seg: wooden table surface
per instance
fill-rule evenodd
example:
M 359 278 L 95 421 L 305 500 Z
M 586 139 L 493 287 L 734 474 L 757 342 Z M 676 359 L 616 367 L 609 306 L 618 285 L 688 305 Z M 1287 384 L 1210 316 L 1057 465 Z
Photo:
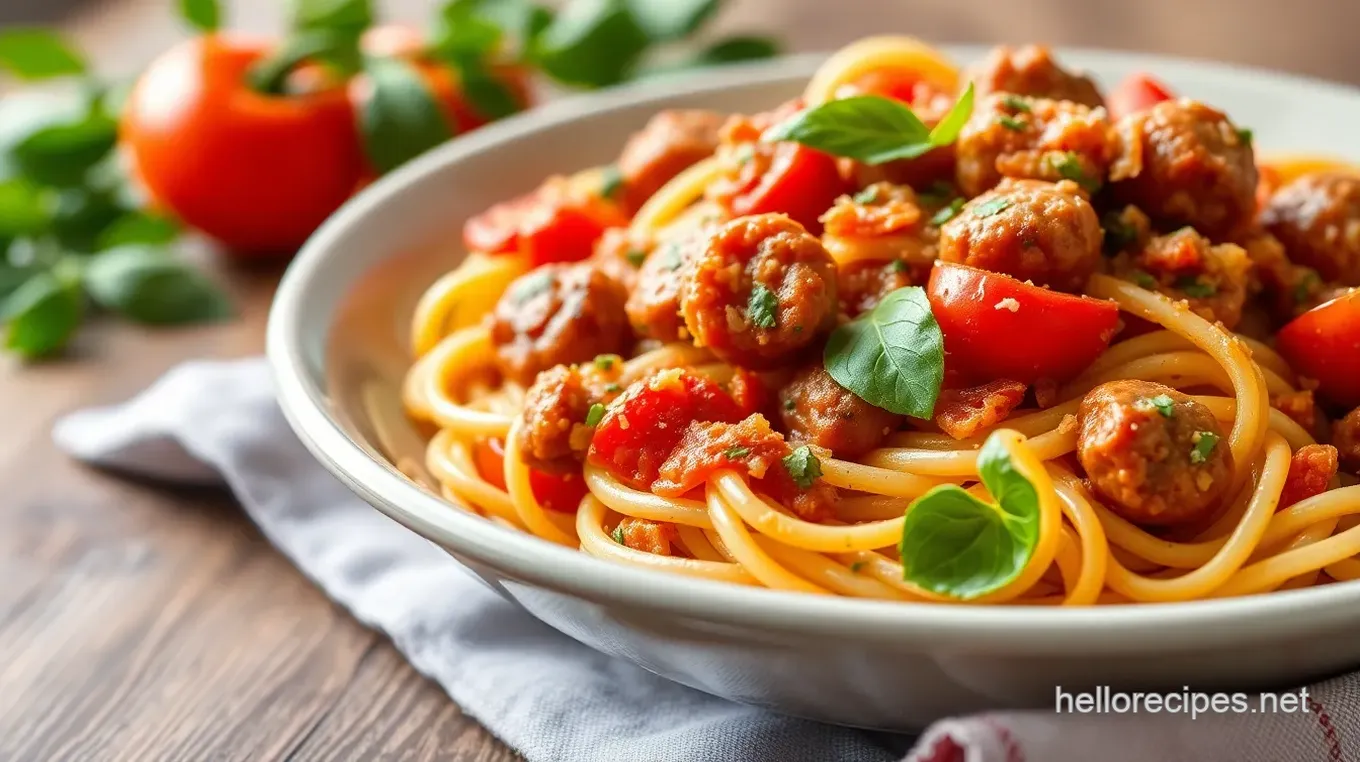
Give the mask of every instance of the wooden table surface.
M 0 722 L 1 760 L 502 760 L 516 757 L 405 663 L 385 638 L 358 625 L 275 552 L 226 495 L 134 483 L 74 465 L 55 451 L 48 435 L 53 418 L 68 409 L 125 399 L 184 358 L 256 355 L 278 270 L 234 270 L 213 266 L 239 299 L 240 319 L 220 326 L 152 334 L 109 323 L 88 328 L 65 361 L 32 367 L 0 363 Z M 1351 39 L 1360 6 L 1347 0 L 1239 0 L 1235 4 L 1166 0 L 1106 4 L 1098 0 L 962 3 L 946 0 L 831 2 L 820 0 L 734 0 L 723 26 L 777 30 L 798 50 L 825 49 L 871 30 L 900 29 L 934 39 L 969 41 L 1026 41 L 1144 49 L 1245 62 L 1360 83 L 1360 60 Z M 131 72 L 180 33 L 163 0 L 97 0 L 69 21 L 66 28 L 109 72 Z M 227 2 L 235 26 L 262 31 L 278 25 L 277 0 Z M 420 20 L 432 2 L 381 2 L 391 18 Z

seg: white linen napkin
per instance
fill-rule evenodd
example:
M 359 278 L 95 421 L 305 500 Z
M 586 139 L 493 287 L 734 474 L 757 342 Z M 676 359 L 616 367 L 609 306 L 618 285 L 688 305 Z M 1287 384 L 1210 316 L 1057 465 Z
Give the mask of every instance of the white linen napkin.
M 590 760 L 780 762 L 847 760 L 930 762 L 1289 762 L 1360 760 L 1360 676 L 1347 676 L 1309 687 L 1306 712 L 1269 714 L 1133 715 L 1055 714 L 1051 711 L 1001 712 L 939 722 L 918 739 L 828 726 L 722 700 L 670 682 L 572 641 L 486 589 L 445 552 L 363 503 L 316 463 L 290 430 L 276 404 L 263 359 L 228 362 L 191 362 L 172 371 L 134 400 L 114 407 L 78 411 L 59 421 L 53 435 L 61 449 L 87 463 L 169 481 L 226 484 L 271 541 L 330 596 L 366 624 L 387 633 L 416 669 L 438 682 L 465 711 L 532 762 Z

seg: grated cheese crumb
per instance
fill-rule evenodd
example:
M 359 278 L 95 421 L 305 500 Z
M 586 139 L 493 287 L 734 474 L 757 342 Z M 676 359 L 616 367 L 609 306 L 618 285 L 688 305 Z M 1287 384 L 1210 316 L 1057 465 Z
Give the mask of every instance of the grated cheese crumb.
M 997 302 L 993 309 L 1000 310 L 1007 310 L 1013 313 L 1018 313 L 1020 306 L 1019 302 L 1015 298 L 1007 297 Z

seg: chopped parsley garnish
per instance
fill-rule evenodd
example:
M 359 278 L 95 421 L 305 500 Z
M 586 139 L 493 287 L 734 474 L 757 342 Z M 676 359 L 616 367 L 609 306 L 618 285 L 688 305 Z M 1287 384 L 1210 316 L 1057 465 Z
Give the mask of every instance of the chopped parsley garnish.
M 610 354 L 602 354 L 596 356 L 593 361 L 594 366 L 603 371 L 610 371 L 620 358 L 616 355 Z
M 907 263 L 904 260 L 899 259 L 893 260 L 890 266 L 891 270 L 896 273 L 902 273 L 907 271 L 908 267 Z
M 1008 115 L 1002 115 L 997 116 L 997 122 L 1006 129 L 1019 132 L 1024 131 L 1026 127 L 1026 123 Z
M 754 157 L 754 146 L 748 142 L 735 149 L 734 158 L 739 166 L 743 166 L 751 161 Z
M 822 475 L 819 459 L 815 456 L 806 444 L 793 450 L 789 455 L 782 458 L 782 463 L 800 489 L 805 490 L 810 488 L 815 480 Z
M 621 545 L 625 545 L 623 533 L 621 526 L 616 526 L 611 534 L 611 538 L 617 543 Z
M 1031 112 L 1031 108 L 1027 100 L 1020 96 L 1012 94 L 1006 94 L 1001 98 L 1001 102 L 1004 107 L 1012 111 L 1027 113 Z
M 1160 394 L 1147 400 L 1147 402 L 1159 412 L 1164 417 L 1170 419 L 1174 417 L 1175 400 L 1168 395 L 1164 394 Z
M 677 270 L 682 266 L 683 262 L 679 245 L 675 243 L 669 243 L 664 250 L 665 261 L 661 264 L 668 270 L 673 271 Z
M 1252 130 L 1248 128 L 1237 128 L 1237 135 L 1240 141 L 1247 146 L 1251 146 L 1253 141 L 1254 134 Z
M 1189 455 L 1190 463 L 1195 464 L 1205 463 L 1213 452 L 1219 440 L 1218 435 L 1208 431 L 1197 431 L 1193 438 L 1194 446 Z
M 880 187 L 876 185 L 872 185 L 853 195 L 853 202 L 864 205 L 872 205 L 878 203 L 880 199 Z
M 1125 222 L 1120 214 L 1116 212 L 1109 212 L 1102 221 L 1105 233 L 1104 249 L 1107 254 L 1116 254 L 1135 242 L 1137 238 L 1137 232 L 1133 227 Z
M 730 447 L 724 451 L 724 456 L 729 460 L 733 460 L 743 458 L 750 454 L 751 450 L 748 446 L 739 446 Z
M 1192 298 L 1209 298 L 1218 292 L 1214 285 L 1202 281 L 1196 277 L 1190 276 L 1180 278 L 1176 282 L 1176 288 Z
M 796 409 L 796 402 L 792 399 L 786 399 L 783 403 L 784 410 L 788 411 L 792 411 Z
M 514 284 L 512 298 L 515 304 L 519 306 L 548 291 L 553 285 L 553 273 L 549 271 L 540 271 L 523 276 Z
M 601 195 L 607 199 L 614 199 L 624 187 L 624 181 L 620 171 L 616 165 L 609 165 L 602 170 L 602 180 Z
M 604 386 L 603 389 L 606 393 L 616 393 L 622 391 L 623 388 L 621 384 L 617 383 L 609 383 Z
M 647 252 L 642 249 L 630 249 L 625 255 L 626 260 L 634 267 L 641 267 L 644 263 L 647 257 Z
M 757 327 L 769 329 L 777 326 L 778 298 L 763 284 L 757 283 L 752 287 L 747 308 L 747 315 L 752 324 Z
M 978 217 L 988 217 L 993 216 L 1001 212 L 1010 207 L 1012 203 L 1009 199 L 1002 197 L 997 197 L 979 204 L 972 209 L 972 213 Z
M 1085 190 L 1092 193 L 1098 190 L 1100 186 L 1099 180 L 1087 174 L 1076 153 L 1068 151 L 1060 158 L 1053 161 L 1053 166 L 1062 178 L 1074 181 Z
M 1141 270 L 1133 270 L 1130 274 L 1133 282 L 1142 288 L 1151 290 L 1156 288 L 1158 284 L 1155 278 L 1145 271 Z
M 1294 300 L 1296 304 L 1302 304 L 1308 301 L 1312 296 L 1313 290 L 1320 282 L 1320 277 L 1314 270 L 1305 270 L 1296 284 L 1294 290 Z
M 605 406 L 600 403 L 594 403 L 589 409 L 585 419 L 585 425 L 591 427 L 597 426 L 605 414 Z
M 957 215 L 965 203 L 963 198 L 957 196 L 944 207 L 937 212 L 930 220 L 930 224 L 938 227 L 943 225 Z
M 929 204 L 939 204 L 944 203 L 955 195 L 953 187 L 948 183 L 944 181 L 935 181 L 918 194 L 918 198 L 923 202 Z
M 855 561 L 848 567 L 852 573 L 857 573 L 861 570 L 865 563 L 861 561 Z

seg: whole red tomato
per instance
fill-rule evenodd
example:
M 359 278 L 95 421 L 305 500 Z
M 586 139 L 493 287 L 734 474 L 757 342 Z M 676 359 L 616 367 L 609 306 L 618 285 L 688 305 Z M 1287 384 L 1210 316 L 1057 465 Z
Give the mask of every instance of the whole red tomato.
M 1321 394 L 1336 404 L 1347 408 L 1360 405 L 1360 288 L 1352 290 L 1307 312 L 1284 326 L 1277 334 L 1277 347 L 1291 366 L 1300 376 L 1316 380 Z
M 235 36 L 209 35 L 184 42 L 156 59 L 136 83 L 122 117 L 121 135 L 138 175 L 156 201 L 186 222 L 236 251 L 248 255 L 289 254 L 356 189 L 365 167 L 354 115 L 343 88 L 331 88 L 300 95 L 272 96 L 253 91 L 246 81 L 248 71 L 272 52 L 268 42 Z

